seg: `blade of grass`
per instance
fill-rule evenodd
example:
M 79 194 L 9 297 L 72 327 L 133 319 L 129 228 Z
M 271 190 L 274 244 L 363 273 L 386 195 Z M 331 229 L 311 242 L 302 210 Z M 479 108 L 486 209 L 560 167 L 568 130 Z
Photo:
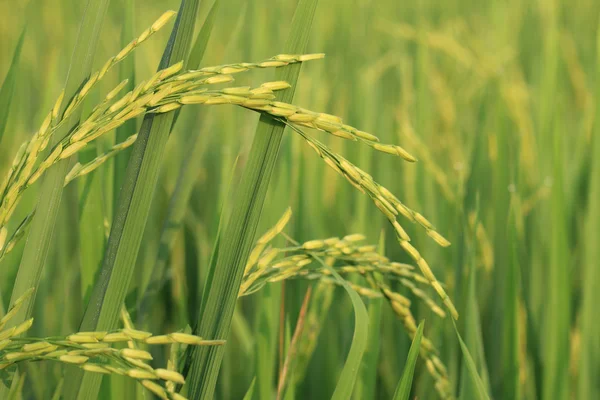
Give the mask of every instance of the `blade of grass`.
M 82 321 L 81 330 L 87 331 L 113 329 L 118 321 L 120 309 L 124 301 L 133 272 L 144 229 L 150 209 L 152 196 L 157 182 L 164 149 L 172 124 L 174 113 L 155 116 L 147 115 L 144 119 L 127 168 L 124 184 L 121 190 L 103 264 Z M 176 22 L 159 67 L 163 69 L 186 58 L 191 40 L 198 7 L 199 0 L 183 0 Z M 96 399 L 101 381 L 99 374 L 84 373 L 82 379 L 80 370 L 73 370 L 73 376 L 66 388 L 65 395 L 66 399 Z
M 56 224 L 64 183 L 64 179 L 68 171 L 69 160 L 63 160 L 45 174 L 39 192 L 39 200 L 34 218 L 31 223 L 30 230 L 13 289 L 11 299 L 11 305 L 29 289 L 38 287 L 43 268 L 51 245 L 54 228 Z M 91 72 L 93 58 L 98 42 L 103 21 L 110 0 L 89 0 L 79 30 L 65 86 L 65 99 L 70 99 Z M 11 319 L 10 324 L 15 325 L 25 321 L 32 313 L 35 296 L 35 292 L 26 299 L 18 313 Z M 61 139 L 77 122 L 81 115 L 81 107 L 71 115 L 63 126 L 57 132 L 53 139 L 52 146 Z M 0 398 L 6 397 L 6 386 L 1 386 L 0 391 Z M 69 102 L 64 100 L 60 108 L 61 114 Z
M 365 306 L 357 292 L 330 266 L 318 257 L 313 256 L 322 266 L 328 270 L 331 274 L 346 291 L 352 302 L 354 313 L 354 330 L 352 342 L 348 355 L 332 396 L 331 400 L 345 400 L 351 398 L 355 384 L 358 379 L 358 375 L 362 359 L 368 343 L 368 324 L 369 316 Z
M 150 282 L 145 288 L 139 304 L 137 320 L 139 326 L 143 326 L 142 320 L 149 309 L 152 300 L 162 285 L 166 266 L 176 235 L 180 228 L 202 163 L 206 144 L 202 134 L 192 135 L 192 144 L 187 148 L 187 152 L 183 159 L 175 188 L 170 200 L 167 213 L 162 228 L 158 252 L 151 274 Z M 214 24 L 217 8 L 220 0 L 216 0 L 213 5 L 200 31 L 196 37 L 194 45 L 191 50 L 188 62 L 189 68 L 198 69 L 205 52 Z M 234 165 L 232 171 L 236 171 Z M 175 125 L 176 119 L 172 124 Z
M 266 116 L 261 116 L 247 164 L 244 171 L 237 197 L 238 202 L 234 206 L 231 218 L 224 233 L 222 247 L 216 265 L 211 285 L 206 287 L 207 296 L 196 333 L 203 337 L 212 338 L 227 338 L 245 265 L 251 249 L 263 206 L 268 186 L 275 164 L 285 126 Z M 191 398 L 212 398 L 224 352 L 224 349 L 194 348 L 191 353 L 191 366 L 188 378 Z M 306 49 L 317 0 L 301 0 L 297 7 L 292 23 L 290 36 L 284 50 L 289 53 L 301 53 Z M 300 64 L 295 66 L 278 69 L 276 73 L 276 80 L 285 80 L 293 87 L 278 96 L 278 100 L 289 102 L 293 99 L 294 89 L 300 69 Z
M 463 362 L 465 363 L 467 374 L 475 389 L 475 398 L 483 400 L 489 400 L 490 398 L 487 391 L 484 383 L 478 373 L 476 364 L 471 355 L 465 343 L 459 333 L 456 324 L 453 320 L 454 329 L 460 345 L 463 356 Z
M 244 396 L 243 400 L 251 400 L 253 397 L 255 389 L 256 378 L 254 378 L 251 383 L 249 388 Z
M 411 345 L 407 358 L 400 382 L 399 382 L 394 395 L 393 400 L 408 400 L 410 395 L 413 381 L 414 372 L 420 349 L 420 345 L 424 327 L 424 322 L 421 322 L 418 327 L 417 331 Z
M 0 143 L 1 143 L 6 127 L 9 115 L 10 115 L 10 109 L 15 86 L 19 60 L 25 36 L 26 29 L 23 29 L 20 36 L 16 47 L 14 51 L 10 67 L 0 89 Z

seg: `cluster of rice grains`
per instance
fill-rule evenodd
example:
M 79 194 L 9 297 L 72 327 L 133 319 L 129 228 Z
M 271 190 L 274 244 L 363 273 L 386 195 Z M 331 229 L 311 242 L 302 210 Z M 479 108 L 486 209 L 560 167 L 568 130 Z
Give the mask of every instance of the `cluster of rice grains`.
M 32 288 L 19 298 L 5 316 L 0 321 L 0 370 L 4 369 L 20 362 L 47 360 L 76 365 L 86 371 L 104 374 L 115 374 L 127 376 L 138 381 L 146 388 L 162 399 L 185 400 L 184 396 L 175 392 L 176 385 L 185 383 L 184 377 L 174 369 L 175 363 L 171 356 L 167 368 L 153 368 L 149 363 L 153 358 L 149 352 L 139 347 L 150 345 L 165 345 L 172 344 L 171 353 L 176 354 L 180 346 L 223 345 L 224 341 L 204 340 L 197 336 L 180 332 L 156 336 L 151 333 L 134 329 L 128 314 L 124 308 L 120 314 L 125 328 L 110 332 L 80 332 L 64 337 L 33 338 L 29 337 L 18 337 L 32 327 L 33 319 L 28 320 L 17 326 L 6 329 L 3 328 L 17 312 L 25 299 L 33 293 Z M 117 349 L 111 346 L 126 343 L 128 348 Z
M 325 264 L 334 268 L 342 276 L 354 275 L 363 277 L 363 282 L 358 284 L 356 280 L 346 279 L 347 283 L 360 295 L 369 298 L 385 297 L 412 340 L 417 330 L 416 321 L 410 309 L 411 301 L 400 293 L 393 291 L 386 282 L 394 281 L 399 283 L 427 305 L 435 314 L 443 318 L 447 315 L 426 292 L 427 286 L 433 286 L 429 280 L 414 272 L 414 266 L 390 261 L 388 258 L 378 253 L 376 245 L 366 245 L 362 243 L 366 238 L 360 234 L 353 234 L 340 238 L 335 237 L 321 240 L 313 240 L 287 247 L 279 248 L 268 245 L 279 234 L 285 235 L 283 231 L 291 216 L 289 208 L 276 224 L 258 240 L 248 260 L 239 294 L 240 298 L 260 290 L 266 284 L 291 279 L 301 279 L 316 280 L 321 283 L 338 285 L 339 281 L 333 278 L 329 269 L 318 263 L 313 263 L 316 257 L 325 260 Z M 436 389 L 442 398 L 453 398 L 446 368 L 438 357 L 437 352 L 431 341 L 423 336 L 421 344 L 421 354 L 431 375 L 435 381 Z
M 258 63 L 238 63 L 185 71 L 181 62 L 158 72 L 148 80 L 140 83 L 131 91 L 121 96 L 126 80 L 111 90 L 83 121 L 78 124 L 52 148 L 47 149 L 51 139 L 61 125 L 65 123 L 94 87 L 111 69 L 126 57 L 139 45 L 164 26 L 176 13 L 167 12 L 137 38 L 104 64 L 101 70 L 91 75 L 72 99 L 59 98 L 35 135 L 21 147 L 0 189 L 0 261 L 23 235 L 32 215 L 24 219 L 12 234 L 8 234 L 7 225 L 24 191 L 39 179 L 45 171 L 60 160 L 70 157 L 101 136 L 119 127 L 128 120 L 147 113 L 166 113 L 190 104 L 218 105 L 230 104 L 267 114 L 292 127 L 328 165 L 345 178 L 360 192 L 367 194 L 392 225 L 401 246 L 414 260 L 423 276 L 415 274 L 409 266 L 390 262 L 376 253 L 372 247 L 355 245 L 355 237 L 308 242 L 296 249 L 284 249 L 297 253 L 272 263 L 282 250 L 273 249 L 263 252 L 271 238 L 281 232 L 290 213 L 259 242 L 246 269 L 246 277 L 239 294 L 247 294 L 259 288 L 261 284 L 296 277 L 327 279 L 327 271 L 322 269 L 302 269 L 311 262 L 311 253 L 350 264 L 339 269 L 343 273 L 357 272 L 366 277 L 373 288 L 355 287 L 364 296 L 385 296 L 404 323 L 411 336 L 417 329 L 405 297 L 391 291 L 377 276 L 398 280 L 440 315 L 445 313 L 416 285 L 425 283 L 433 287 L 454 318 L 458 317 L 455 307 L 421 255 L 410 243 L 410 238 L 397 219 L 399 214 L 424 228 L 428 235 L 441 246 L 448 246 L 449 242 L 439 234 L 425 217 L 409 208 L 368 174 L 303 131 L 301 127 L 313 128 L 345 139 L 360 142 L 378 151 L 398 156 L 410 162 L 417 160 L 400 146 L 380 143 L 377 137 L 345 124 L 339 117 L 312 111 L 275 100 L 274 91 L 288 89 L 290 84 L 282 81 L 264 83 L 259 88 L 241 87 L 210 89 L 206 86 L 231 82 L 234 74 L 258 68 L 272 68 L 322 58 L 323 54 L 292 55 L 282 54 Z M 85 165 L 77 163 L 66 177 L 65 184 L 96 169 L 110 157 L 133 144 L 137 138 L 133 135 Z M 430 371 L 444 382 L 446 374 L 429 341 L 425 341 L 423 347 Z M 79 345 L 84 348 L 104 345 L 107 339 L 119 334 L 125 341 L 152 339 L 127 336 L 124 332 L 89 337 L 92 342 Z M 61 350 L 45 351 L 59 345 L 49 343 L 47 347 L 23 350 L 22 354 L 38 353 L 44 357 Z M 88 356 L 65 353 L 66 360 L 83 360 Z M 101 368 L 87 363 L 87 358 L 81 365 L 86 368 Z M 87 335 L 77 334 L 70 339 L 81 339 Z M 64 112 L 60 112 L 64 101 L 69 101 Z M 112 350 L 103 350 L 115 357 Z M 80 349 L 70 351 L 93 351 Z M 152 380 L 145 384 L 152 386 Z

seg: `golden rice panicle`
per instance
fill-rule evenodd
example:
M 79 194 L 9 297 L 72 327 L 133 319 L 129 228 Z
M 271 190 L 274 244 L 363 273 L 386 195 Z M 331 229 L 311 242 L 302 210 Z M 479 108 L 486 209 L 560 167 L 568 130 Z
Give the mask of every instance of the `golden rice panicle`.
M 458 320 L 458 313 L 453 303 L 433 273 L 427 262 L 421 255 L 418 250 L 411 245 L 408 241 L 398 238 L 401 246 L 413 259 L 417 264 L 423 275 L 434 289 L 450 312 L 453 318 Z
M 178 80 L 186 80 L 193 76 L 194 78 L 208 75 L 233 74 L 247 71 L 252 69 L 263 68 L 269 68 L 285 66 L 306 61 L 316 60 L 324 57 L 324 54 L 305 54 L 303 55 L 283 55 L 275 56 L 263 61 L 255 63 L 242 63 L 226 64 L 217 66 L 205 67 L 198 70 L 191 70 L 177 77 Z
M 451 243 L 434 229 L 436 228 L 421 214 L 407 207 L 394 195 L 386 188 L 380 185 L 377 185 L 377 189 L 380 193 L 382 197 L 392 204 L 396 211 L 412 222 L 419 224 L 420 226 L 424 228 L 428 236 L 434 240 L 437 244 L 443 247 L 448 247 Z M 405 240 L 410 240 L 399 224 L 394 226 L 397 233 Z
M 442 318 L 445 318 L 446 314 L 443 309 L 442 309 L 428 296 L 426 292 L 417 287 L 413 282 L 407 279 L 401 279 L 400 281 L 402 285 L 408 288 L 413 294 L 424 302 L 430 309 L 434 313 Z
M 28 185 L 32 185 L 58 158 L 53 158 L 59 153 L 60 159 L 67 158 L 83 148 L 85 143 L 74 143 L 70 146 L 58 145 L 63 147 L 57 154 L 56 149 L 38 168 L 33 175 L 30 175 L 39 155 L 48 144 L 53 133 L 64 120 L 75 111 L 92 89 L 112 67 L 127 56 L 140 43 L 163 26 L 175 13 L 167 12 L 154 23 L 151 29 L 143 34 L 144 38 L 139 38 L 133 41 L 118 53 L 117 57 L 111 57 L 105 64 L 100 71 L 93 74 L 85 81 L 61 114 L 64 98 L 64 90 L 62 91 L 50 113 L 44 120 L 40 128 L 30 141 L 25 143 L 22 147 L 23 151 L 15 161 L 15 166 L 24 166 L 18 172 L 17 180 L 13 179 L 14 189 L 20 192 Z M 18 198 L 14 197 L 0 206 L 0 227 L 3 227 L 4 223 L 11 215 Z M 110 92 L 106 100 L 109 101 L 126 83 L 122 83 L 115 90 Z M 179 72 L 172 67 L 162 72 L 166 75 Z M 12 169 L 8 174 L 12 175 L 16 170 Z M 7 187 L 10 183 L 10 177 L 6 181 Z M 97 116 L 93 112 L 91 116 Z
M 166 11 L 152 26 L 152 27 L 146 30 L 137 38 L 133 40 L 118 52 L 116 56 L 110 58 L 99 71 L 91 75 L 86 82 L 74 97 L 69 105 L 65 109 L 65 111 L 62 116 L 62 119 L 66 119 L 83 100 L 97 82 L 101 80 L 111 68 L 127 57 L 136 48 L 153 34 L 162 28 L 176 13 L 172 11 Z M 58 110 L 54 115 L 58 118 Z
M 369 175 L 340 156 L 332 152 L 326 146 L 314 139 L 308 136 L 299 129 L 293 129 L 297 132 L 307 141 L 312 143 L 319 151 L 320 155 L 328 165 L 342 175 L 352 184 L 364 193 L 368 193 L 376 205 L 394 226 L 398 240 L 402 248 L 415 260 L 423 275 L 438 294 L 454 319 L 458 319 L 458 313 L 453 303 L 441 285 L 437 280 L 426 261 L 422 258 L 420 253 L 410 244 L 408 236 L 399 224 L 393 224 L 396 220 L 395 213 L 389 208 L 394 208 L 399 211 L 407 212 L 409 216 L 427 230 L 433 230 L 431 223 L 420 214 L 409 209 L 403 206 L 396 197 L 386 190 L 382 191 L 382 186 L 375 183 Z M 441 235 L 437 239 L 441 241 Z M 387 204 L 381 200 L 386 200 Z

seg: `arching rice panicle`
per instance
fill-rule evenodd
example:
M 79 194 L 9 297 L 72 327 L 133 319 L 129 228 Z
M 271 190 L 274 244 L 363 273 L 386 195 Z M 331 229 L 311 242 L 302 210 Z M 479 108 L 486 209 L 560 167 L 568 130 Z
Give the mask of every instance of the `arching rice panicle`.
M 240 88 L 230 88 L 202 95 L 206 90 L 201 86 L 228 82 L 234 79 L 228 74 L 237 73 L 255 68 L 264 68 L 275 65 L 268 61 L 274 61 L 279 65 L 286 65 L 312 59 L 320 58 L 320 55 L 305 57 L 298 55 L 289 55 L 271 58 L 266 62 L 233 64 L 204 68 L 197 71 L 180 72 L 183 64 L 179 63 L 164 70 L 159 71 L 147 82 L 139 85 L 132 91 L 117 99 L 118 95 L 127 82 L 123 81 L 107 94 L 104 100 L 93 109 L 88 118 L 73 129 L 61 142 L 57 144 L 46 158 L 40 161 L 40 156 L 53 134 L 67 117 L 80 105 L 86 96 L 108 71 L 148 37 L 149 33 L 145 32 L 142 36 L 125 47 L 116 57 L 112 57 L 98 73 L 93 74 L 71 101 L 63 116 L 58 115 L 62 98 L 58 100 L 53 110 L 44 121 L 38 133 L 28 142 L 23 145 L 5 181 L 0 199 L 0 229 L 4 228 L 13 213 L 22 192 L 32 185 L 53 165 L 59 160 L 67 158 L 84 148 L 88 143 L 117 128 L 128 120 L 149 111 L 156 113 L 165 113 L 178 109 L 184 104 L 236 104 L 261 111 L 268 106 L 275 115 L 288 115 L 297 108 L 282 103 L 277 107 L 270 106 L 270 101 L 274 96 L 272 91 L 286 89 L 290 85 L 282 81 L 266 83 L 258 89 Z M 135 135 L 124 142 L 114 146 L 105 154 L 83 166 L 76 165 L 66 178 L 67 183 L 96 169 L 108 159 L 120 151 L 132 145 L 137 137 Z M 0 251 L 0 260 L 8 251 L 7 247 Z M 163 21 L 172 13 L 168 13 Z M 321 118 L 327 118 L 325 113 Z
M 410 238 L 396 219 L 396 214 L 390 209 L 394 208 L 403 215 L 408 214 L 412 220 L 421 225 L 436 242 L 443 245 L 449 244 L 439 233 L 430 234 L 435 229 L 428 220 L 420 214 L 407 208 L 394 196 L 386 189 L 374 181 L 370 175 L 360 169 L 338 154 L 334 153 L 322 143 L 310 137 L 299 129 L 292 126 L 292 128 L 308 142 L 312 144 L 311 148 L 318 148 L 320 157 L 331 167 L 364 193 L 368 194 L 371 199 L 393 226 L 401 246 L 414 260 L 425 277 L 438 294 L 450 312 L 453 318 L 458 319 L 458 313 L 454 305 L 422 256 L 409 242 Z
M 79 332 L 64 337 L 52 337 L 39 339 L 15 337 L 31 326 L 33 320 L 29 320 L 17 327 L 13 327 L 0 333 L 0 370 L 16 363 L 28 361 L 51 360 L 78 366 L 87 372 L 124 375 L 136 380 L 157 394 L 167 393 L 160 383 L 174 391 L 174 384 L 185 384 L 184 378 L 171 363 L 168 369 L 153 367 L 146 362 L 153 359 L 150 353 L 135 347 L 135 342 L 150 344 L 183 343 L 190 345 L 221 345 L 225 342 L 221 340 L 203 340 L 197 336 L 181 333 L 174 333 L 169 335 L 153 336 L 150 333 L 134 329 L 128 313 L 124 307 L 121 312 L 121 318 L 126 328 L 112 332 Z M 111 344 L 119 341 L 134 344 L 128 348 L 120 349 L 112 348 Z M 17 309 L 25 297 L 17 300 L 11 310 Z M 182 395 L 176 395 L 169 398 L 185 399 Z M 169 341 L 151 339 L 168 337 Z M 31 296 L 31 289 L 24 296 Z M 143 384 L 152 381 L 154 385 Z
M 365 239 L 364 235 L 354 234 L 340 238 L 332 238 L 321 240 L 313 240 L 291 247 L 278 249 L 274 248 L 267 249 L 264 244 L 258 243 L 252 252 L 256 260 L 268 259 L 268 264 L 254 264 L 246 270 L 239 296 L 244 296 L 255 292 L 267 283 L 290 279 L 308 279 L 339 286 L 339 281 L 331 278 L 329 269 L 312 267 L 312 257 L 317 256 L 328 260 L 328 264 L 344 276 L 348 274 L 357 274 L 365 279 L 365 283 L 354 280 L 348 282 L 353 289 L 363 297 L 372 298 L 385 297 L 394 312 L 402 322 L 405 329 L 412 339 L 417 329 L 415 320 L 410 309 L 411 303 L 409 299 L 401 294 L 392 290 L 384 281 L 397 281 L 431 309 L 434 313 L 443 318 L 446 314 L 429 295 L 425 289 L 431 285 L 429 280 L 413 272 L 414 266 L 392 262 L 384 256 L 376 253 L 377 247 L 360 243 Z M 421 356 L 433 367 L 427 370 L 435 378 L 437 388 L 443 398 L 452 398 L 447 372 L 439 359 L 435 355 L 436 351 L 430 339 L 423 338 Z M 267 255 L 276 254 L 275 258 Z M 295 242 L 288 238 L 291 243 Z

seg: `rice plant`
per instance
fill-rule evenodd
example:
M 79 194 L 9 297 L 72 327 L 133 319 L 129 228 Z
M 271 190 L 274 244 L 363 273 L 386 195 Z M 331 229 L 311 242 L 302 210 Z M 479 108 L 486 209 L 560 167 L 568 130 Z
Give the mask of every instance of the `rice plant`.
M 600 353 L 594 307 L 598 284 L 594 254 L 597 225 L 597 87 L 600 44 L 597 4 L 585 3 L 573 9 L 558 1 L 475 4 L 464 0 L 446 4 L 303 0 L 273 3 L 232 1 L 125 2 L 51 0 L 23 5 L 0 3 L 4 16 L 0 71 L 0 398 L 46 399 L 147 398 L 179 399 L 410 398 L 496 398 L 557 399 L 597 397 Z

